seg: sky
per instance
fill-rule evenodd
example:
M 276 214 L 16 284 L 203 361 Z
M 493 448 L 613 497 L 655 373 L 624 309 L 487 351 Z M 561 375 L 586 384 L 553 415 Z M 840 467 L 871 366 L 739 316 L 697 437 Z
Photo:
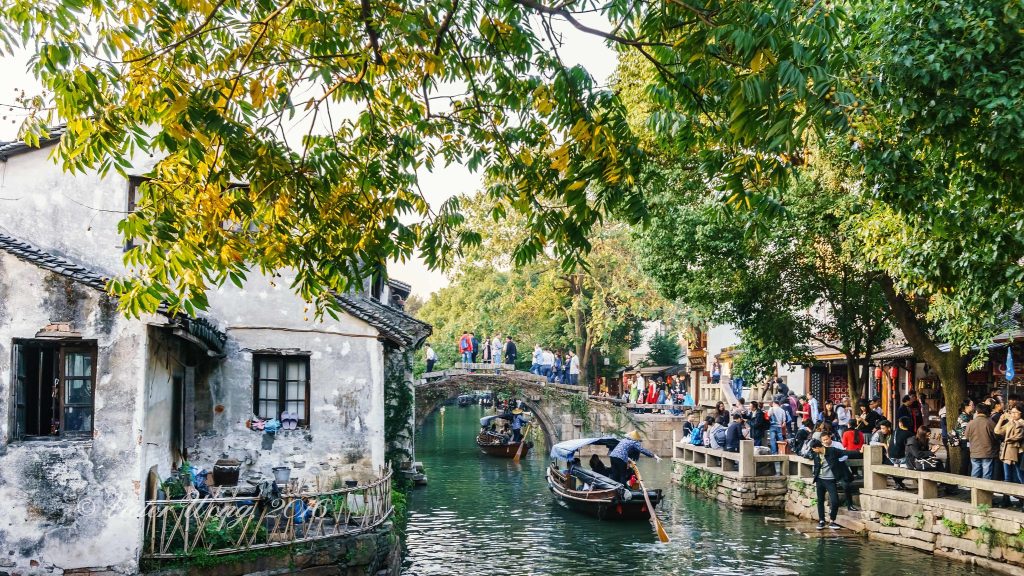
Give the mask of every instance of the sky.
M 581 64 L 589 70 L 598 85 L 606 84 L 616 66 L 615 52 L 601 39 L 579 31 L 566 23 L 562 23 L 558 28 L 565 44 L 558 51 L 567 65 Z M 0 141 L 7 141 L 16 139 L 21 117 L 17 112 L 10 112 L 1 105 L 12 104 L 19 91 L 24 90 L 30 94 L 39 93 L 39 84 L 27 70 L 28 55 L 0 56 Z M 463 166 L 454 165 L 449 167 L 436 166 L 433 172 L 424 171 L 420 176 L 420 184 L 429 203 L 435 207 L 454 195 L 473 193 L 480 188 L 481 180 L 480 174 L 471 172 Z M 425 298 L 449 284 L 447 276 L 442 272 L 429 270 L 422 260 L 417 257 L 409 261 L 389 263 L 389 276 L 413 285 L 413 293 Z M 592 14 L 580 18 L 583 24 L 604 30 L 610 28 L 600 15 Z

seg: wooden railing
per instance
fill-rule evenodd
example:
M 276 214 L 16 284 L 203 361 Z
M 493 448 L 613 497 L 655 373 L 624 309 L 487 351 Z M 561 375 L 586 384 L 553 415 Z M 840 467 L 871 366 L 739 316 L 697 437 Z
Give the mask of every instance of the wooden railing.
M 392 515 L 390 469 L 382 469 L 378 478 L 368 484 L 320 491 L 287 493 L 278 497 L 239 496 L 176 500 L 156 500 L 146 502 L 144 558 L 182 558 L 198 554 L 217 555 L 269 548 L 356 534 L 371 530 L 385 522 Z
M 865 482 L 864 492 L 888 490 L 887 477 L 916 480 L 918 497 L 922 499 L 939 499 L 938 488 L 940 484 L 965 487 L 970 490 L 972 506 L 984 505 L 991 506 L 994 493 L 1016 496 L 1024 499 L 1024 485 L 1000 481 L 983 479 L 944 472 L 924 472 L 884 464 L 883 451 L 882 446 L 867 446 L 864 463 Z

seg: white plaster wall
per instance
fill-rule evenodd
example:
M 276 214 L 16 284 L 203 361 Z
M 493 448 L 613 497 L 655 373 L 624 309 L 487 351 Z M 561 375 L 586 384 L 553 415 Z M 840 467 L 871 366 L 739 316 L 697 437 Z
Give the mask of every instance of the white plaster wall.
M 805 368 L 800 365 L 793 365 L 781 363 L 778 365 L 779 374 L 783 377 L 791 391 L 795 392 L 799 396 L 806 393 L 805 384 Z
M 127 205 L 128 181 L 112 172 L 105 179 L 94 173 L 67 174 L 49 158 L 53 147 L 11 157 L 5 162 L 0 163 L 0 201 L 0 230 L 43 249 L 57 252 L 73 260 L 113 274 L 123 270 L 123 242 L 117 230 L 117 223 L 123 218 Z M 154 163 L 149 157 L 140 155 L 134 163 L 138 168 L 128 172 L 142 174 Z
M 741 341 L 738 333 L 732 325 L 724 324 L 726 325 L 717 325 L 710 328 L 707 335 L 708 367 L 709 372 L 714 361 L 714 357 L 718 354 L 725 348 L 738 345 Z
M 119 565 L 133 569 L 141 541 L 141 505 L 138 464 L 141 447 L 141 408 L 139 399 L 145 355 L 143 322 L 125 320 L 99 291 L 65 284 L 65 279 L 0 252 L 0 463 L 0 499 L 4 511 L 0 518 L 0 554 L 27 569 L 33 560 L 45 566 L 68 568 Z M 54 441 L 9 443 L 10 430 L 12 338 L 31 338 L 52 320 L 72 321 L 84 339 L 98 341 L 94 439 L 71 442 Z
M 202 439 L 199 455 L 211 464 L 221 455 L 238 458 L 251 470 L 269 474 L 273 466 L 290 465 L 299 476 L 314 468 L 342 472 L 352 477 L 368 478 L 384 461 L 384 393 L 383 348 L 376 330 L 361 320 L 342 314 L 337 321 L 329 317 L 319 320 L 289 288 L 293 279 L 285 274 L 273 279 L 256 275 L 240 288 L 230 284 L 210 294 L 210 316 L 229 337 L 227 357 L 213 378 L 211 402 L 224 407 L 223 412 L 214 414 L 214 434 Z M 262 434 L 245 428 L 245 421 L 251 417 L 253 405 L 253 350 L 296 349 L 310 355 L 310 425 L 308 431 L 281 432 L 274 437 L 272 447 L 267 448 Z

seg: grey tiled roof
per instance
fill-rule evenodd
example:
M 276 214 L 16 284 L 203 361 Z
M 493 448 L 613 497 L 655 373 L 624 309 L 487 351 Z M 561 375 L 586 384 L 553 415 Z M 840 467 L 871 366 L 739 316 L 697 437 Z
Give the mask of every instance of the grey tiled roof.
M 5 161 L 12 156 L 35 150 L 59 143 L 60 139 L 66 131 L 66 124 L 60 124 L 46 128 L 50 136 L 40 139 L 39 147 L 29 146 L 23 141 L 0 142 L 0 161 Z
M 74 263 L 64 258 L 42 250 L 0 232 L 0 250 L 4 250 L 19 259 L 68 278 L 74 281 L 101 291 L 105 291 L 108 277 L 99 272 Z
M 375 328 L 387 339 L 401 346 L 418 347 L 432 332 L 432 327 L 428 324 L 418 320 L 393 307 L 387 305 L 361 294 L 346 293 L 337 296 L 337 301 L 342 309 L 353 316 L 366 322 Z

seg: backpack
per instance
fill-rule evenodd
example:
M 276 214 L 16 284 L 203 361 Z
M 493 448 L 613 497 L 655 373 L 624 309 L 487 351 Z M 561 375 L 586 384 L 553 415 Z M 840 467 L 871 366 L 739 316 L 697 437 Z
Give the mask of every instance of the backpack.
M 689 440 L 689 444 L 696 446 L 703 446 L 703 440 L 704 424 L 700 424 L 692 429 Z
M 723 426 L 721 426 L 713 432 L 713 439 L 723 450 L 726 445 L 727 437 L 727 429 Z
M 808 459 L 813 459 L 813 453 L 811 449 L 810 435 L 808 438 L 804 440 L 802 446 L 800 447 L 799 454 L 802 457 Z

